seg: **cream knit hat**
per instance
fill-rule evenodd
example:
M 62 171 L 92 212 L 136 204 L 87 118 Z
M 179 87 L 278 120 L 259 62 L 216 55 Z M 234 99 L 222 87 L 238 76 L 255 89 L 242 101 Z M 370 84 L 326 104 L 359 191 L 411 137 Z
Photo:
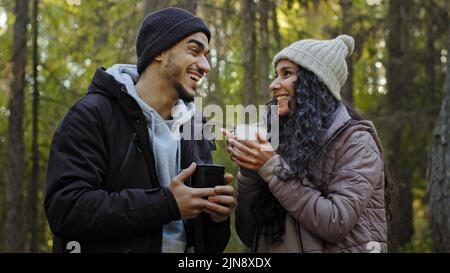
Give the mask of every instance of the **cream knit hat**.
M 308 39 L 298 41 L 283 49 L 274 57 L 273 62 L 274 68 L 280 60 L 287 59 L 309 70 L 319 77 L 324 83 L 335 97 L 340 100 L 340 90 L 346 81 L 348 73 L 347 66 L 345 58 L 352 54 L 354 47 L 354 40 L 351 36 L 345 35 L 341 35 L 331 40 L 316 40 Z

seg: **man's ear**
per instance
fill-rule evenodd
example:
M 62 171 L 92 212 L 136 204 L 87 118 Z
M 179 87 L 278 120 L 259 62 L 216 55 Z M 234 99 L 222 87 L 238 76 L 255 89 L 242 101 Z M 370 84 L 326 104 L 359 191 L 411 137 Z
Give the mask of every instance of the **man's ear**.
M 163 58 L 163 56 L 162 58 L 163 53 L 159 53 L 155 56 L 154 61 L 161 62 Z

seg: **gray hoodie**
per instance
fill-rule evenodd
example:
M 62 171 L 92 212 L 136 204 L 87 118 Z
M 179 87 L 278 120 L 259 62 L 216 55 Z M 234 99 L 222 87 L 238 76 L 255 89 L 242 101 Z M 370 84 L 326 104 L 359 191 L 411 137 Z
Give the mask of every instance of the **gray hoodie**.
M 146 118 L 149 134 L 149 140 L 152 147 L 155 158 L 157 175 L 161 185 L 168 187 L 172 178 L 180 172 L 180 161 L 181 157 L 180 136 L 179 128 L 185 122 L 190 121 L 195 111 L 194 104 L 190 103 L 186 104 L 180 99 L 172 110 L 172 120 L 165 120 L 152 108 L 141 99 L 138 95 L 135 88 L 135 84 L 139 78 L 137 71 L 136 65 L 126 64 L 116 64 L 106 70 L 106 72 L 113 76 L 117 80 L 125 85 L 128 93 L 136 100 Z M 163 226 L 162 252 L 166 253 L 170 252 L 181 253 L 185 252 L 186 248 L 186 236 L 182 219 L 177 221 L 173 221 Z

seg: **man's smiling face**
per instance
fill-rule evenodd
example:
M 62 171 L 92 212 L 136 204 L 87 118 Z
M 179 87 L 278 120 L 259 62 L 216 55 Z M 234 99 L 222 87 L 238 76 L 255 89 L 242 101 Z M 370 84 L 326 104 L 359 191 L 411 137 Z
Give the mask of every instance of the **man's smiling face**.
M 197 32 L 185 38 L 166 51 L 162 55 L 162 75 L 171 83 L 181 99 L 185 101 L 192 101 L 196 93 L 198 83 L 203 76 L 210 71 L 210 66 L 206 57 L 209 52 L 209 48 L 207 36 L 201 32 Z

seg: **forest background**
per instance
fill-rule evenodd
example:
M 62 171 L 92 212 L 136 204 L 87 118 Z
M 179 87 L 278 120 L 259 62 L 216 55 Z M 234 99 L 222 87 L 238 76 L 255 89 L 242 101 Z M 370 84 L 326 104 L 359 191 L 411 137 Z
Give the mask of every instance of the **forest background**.
M 203 105 L 215 104 L 220 106 L 242 104 L 262 104 L 271 98 L 268 87 L 274 75 L 271 62 L 275 53 L 296 40 L 309 38 L 328 39 L 343 33 L 354 36 L 356 44 L 354 54 L 348 59 L 349 79 L 342 91 L 343 99 L 352 104 L 365 116 L 373 121 L 378 129 L 385 151 L 386 161 L 397 190 L 392 198 L 394 207 L 392 223 L 389 228 L 390 252 L 450 252 L 450 123 L 450 72 L 448 67 L 450 0 L 292 0 L 288 1 L 268 0 L 212 1 L 86 0 L 0 0 L 0 252 L 51 252 L 52 238 L 43 209 L 44 185 L 50 142 L 55 129 L 69 107 L 84 94 L 97 67 L 108 67 L 116 63 L 136 63 L 135 38 L 141 21 L 148 12 L 165 6 L 178 6 L 191 11 L 205 20 L 212 32 L 210 62 L 212 69 L 200 86 L 199 94 L 203 97 Z M 227 171 L 235 175 L 238 169 L 229 160 L 223 141 L 217 141 L 218 149 L 214 153 L 215 162 L 226 166 Z M 246 252 L 232 225 L 232 236 L 226 252 Z

